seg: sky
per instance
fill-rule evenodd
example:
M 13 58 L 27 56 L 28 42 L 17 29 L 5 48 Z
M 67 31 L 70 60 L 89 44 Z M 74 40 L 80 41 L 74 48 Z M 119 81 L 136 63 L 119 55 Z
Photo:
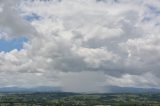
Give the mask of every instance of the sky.
M 21 50 L 23 47 L 23 43 L 28 41 L 27 40 L 25 37 L 18 37 L 16 38 L 10 39 L 8 40 L 4 39 L 0 39 L 0 51 L 3 52 L 3 51 L 6 52 L 12 51 L 14 49 Z
M 21 87 L 32 87 L 43 86 L 60 87 L 63 91 L 72 92 L 107 92 L 107 87 L 111 86 L 130 87 L 153 88 L 160 88 L 160 29 L 160 0 L 0 0 L 0 87 L 10 87 L 14 86 Z

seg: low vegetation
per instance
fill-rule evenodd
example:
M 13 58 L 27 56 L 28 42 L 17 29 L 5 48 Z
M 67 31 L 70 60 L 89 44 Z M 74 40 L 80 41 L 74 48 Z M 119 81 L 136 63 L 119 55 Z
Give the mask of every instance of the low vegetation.
M 147 93 L 131 94 L 127 93 L 123 94 L 86 94 L 68 93 L 1 93 L 0 96 L 0 106 L 160 106 L 160 94 L 152 93 Z

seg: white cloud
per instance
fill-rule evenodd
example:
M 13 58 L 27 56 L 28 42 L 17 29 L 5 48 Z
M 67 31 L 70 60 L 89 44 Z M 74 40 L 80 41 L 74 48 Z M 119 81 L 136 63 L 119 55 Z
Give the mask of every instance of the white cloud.
M 89 48 L 79 48 L 79 49 L 74 51 L 81 57 L 85 59 L 83 60 L 90 65 L 92 66 L 90 67 L 96 67 L 102 64 L 104 63 L 102 62 L 109 61 L 114 62 L 114 63 L 118 61 L 119 59 L 119 57 L 115 54 L 106 50 L 105 48 L 95 48 L 97 49 Z
M 115 86 L 126 87 L 133 87 L 134 84 L 134 87 L 145 88 L 155 87 L 159 88 L 159 82 L 158 78 L 153 75 L 151 74 L 153 73 L 146 73 L 144 74 L 140 75 L 142 76 L 137 75 L 133 75 L 125 74 L 121 76 L 123 77 L 117 78 L 118 77 L 108 76 L 107 74 L 106 79 L 106 83 L 109 85 Z

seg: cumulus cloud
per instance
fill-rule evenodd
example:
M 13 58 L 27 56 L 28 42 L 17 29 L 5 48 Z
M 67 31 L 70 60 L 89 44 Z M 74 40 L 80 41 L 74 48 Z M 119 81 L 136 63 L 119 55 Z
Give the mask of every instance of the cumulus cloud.
M 17 36 L 24 35 L 28 38 L 28 42 L 23 45 L 23 49 L 19 50 L 13 50 L 9 52 L 0 52 L 0 69 L 1 75 L 4 75 L 7 79 L 1 81 L 0 83 L 5 86 L 9 85 L 26 86 L 42 85 L 55 86 L 60 86 L 66 91 L 72 91 L 76 92 L 76 90 L 80 92 L 87 91 L 103 91 L 104 86 L 114 85 L 123 86 L 138 86 L 142 85 L 145 87 L 159 87 L 160 82 L 157 76 L 160 74 L 158 70 L 160 68 L 159 59 L 160 55 L 159 54 L 160 49 L 159 46 L 159 27 L 160 29 L 159 20 L 159 6 L 160 2 L 157 0 L 152 1 L 150 0 L 136 0 L 132 1 L 128 0 L 56 0 L 42 1 L 36 0 L 32 1 L 28 0 L 24 0 L 14 2 L 5 0 L 1 1 L 0 20 L 0 28 L 2 31 L 1 38 L 11 38 Z M 41 19 L 33 19 L 32 21 L 24 20 L 34 14 Z M 18 81 L 12 82 L 16 76 L 20 80 Z M 14 75 L 10 78 L 10 73 Z M 23 76 L 27 75 L 27 77 Z
M 18 15 L 18 10 L 16 10 L 16 8 L 20 2 L 22 0 L 9 1 L 11 0 L 1 0 L 0 3 L 0 31 L 1 31 L 0 38 L 5 38 L 9 39 L 11 37 L 21 36 L 30 35 L 36 34 L 36 32 L 32 26 L 26 21 L 21 18 L 20 15 L 19 13 Z

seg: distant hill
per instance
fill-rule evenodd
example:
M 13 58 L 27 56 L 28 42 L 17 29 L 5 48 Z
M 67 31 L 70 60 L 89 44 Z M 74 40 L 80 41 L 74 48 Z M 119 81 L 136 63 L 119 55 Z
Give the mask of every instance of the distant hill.
M 0 88 L 0 92 L 59 92 L 62 90 L 58 87 L 52 87 L 44 86 L 40 86 L 38 87 L 27 88 L 15 87 L 2 87 Z
M 160 89 L 154 88 L 143 88 L 129 87 L 122 87 L 114 86 L 110 86 L 105 88 L 109 90 L 109 93 L 143 93 L 147 92 L 152 93 L 160 93 Z
M 16 92 L 14 93 L 19 92 L 63 92 L 60 87 L 55 87 L 43 86 L 40 86 L 36 87 L 29 88 L 15 87 L 2 87 L 0 88 L 0 92 L 5 92 L 3 93 L 8 92 Z M 160 89 L 152 88 L 141 88 L 131 87 L 127 87 L 111 86 L 107 86 L 106 89 L 106 93 L 146 93 L 144 92 L 153 93 L 160 93 Z

